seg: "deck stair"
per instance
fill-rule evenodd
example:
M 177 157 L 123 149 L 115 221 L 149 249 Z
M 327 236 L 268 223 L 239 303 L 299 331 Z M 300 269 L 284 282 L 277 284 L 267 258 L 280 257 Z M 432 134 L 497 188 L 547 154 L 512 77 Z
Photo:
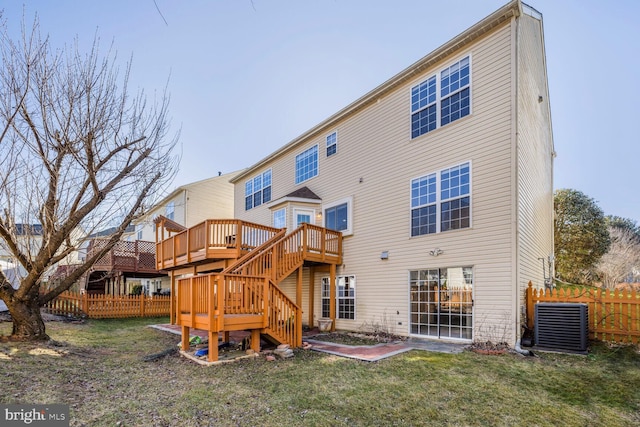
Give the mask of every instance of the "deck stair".
M 222 272 L 198 275 L 177 280 L 177 323 L 182 326 L 182 348 L 188 348 L 190 327 L 209 331 L 209 361 L 217 361 L 217 349 L 218 333 L 241 330 L 251 331 L 251 348 L 259 352 L 261 337 L 278 344 L 286 343 L 293 347 L 302 345 L 302 310 L 278 285 L 286 278 L 307 263 L 341 263 L 342 233 L 309 224 L 303 224 L 290 234 L 286 234 L 284 229 L 240 258 Z

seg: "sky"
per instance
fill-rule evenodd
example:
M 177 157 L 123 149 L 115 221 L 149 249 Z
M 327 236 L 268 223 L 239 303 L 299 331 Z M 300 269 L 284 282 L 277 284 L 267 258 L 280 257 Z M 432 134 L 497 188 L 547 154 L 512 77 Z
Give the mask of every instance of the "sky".
M 132 60 L 131 89 L 143 89 L 151 96 L 167 87 L 171 96 L 170 113 L 173 132 L 180 130 L 181 167 L 170 190 L 180 185 L 251 166 L 404 69 L 507 3 L 507 0 L 396 0 L 392 1 L 364 0 L 227 0 L 223 1 L 127 0 L 93 1 L 79 0 L 3 0 L 0 5 L 11 34 L 18 38 L 23 14 L 29 25 L 37 12 L 42 33 L 48 34 L 54 47 L 70 46 L 76 37 L 81 49 L 88 49 L 97 35 L 105 52 L 111 44 L 118 53 L 118 61 Z M 636 129 L 640 120 L 640 24 L 640 0 L 531 0 L 527 3 L 543 14 L 554 141 L 557 154 L 554 166 L 554 187 L 578 189 L 596 201 L 606 215 L 616 215 L 640 222 L 640 196 L 639 192 L 640 138 Z

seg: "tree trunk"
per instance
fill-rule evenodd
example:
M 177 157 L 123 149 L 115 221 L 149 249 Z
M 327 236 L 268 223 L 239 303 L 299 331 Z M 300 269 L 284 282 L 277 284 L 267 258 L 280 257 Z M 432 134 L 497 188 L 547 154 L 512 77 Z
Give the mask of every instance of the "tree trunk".
M 49 340 L 50 338 L 45 331 L 45 325 L 41 315 L 40 307 L 37 300 L 22 301 L 13 299 L 5 302 L 12 318 L 13 326 L 12 333 L 9 339 L 15 341 L 36 341 Z

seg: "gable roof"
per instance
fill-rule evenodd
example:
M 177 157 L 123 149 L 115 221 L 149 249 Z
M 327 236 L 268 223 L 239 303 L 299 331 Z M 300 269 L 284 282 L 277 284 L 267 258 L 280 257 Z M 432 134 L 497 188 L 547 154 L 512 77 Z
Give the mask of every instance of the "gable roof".
M 91 234 L 87 236 L 87 238 L 96 238 L 110 236 L 114 234 L 117 231 L 118 227 L 114 226 Z M 133 224 L 129 224 L 125 230 L 124 233 L 129 233 L 135 231 L 135 227 Z
M 319 200 L 321 200 L 322 199 L 307 187 L 305 186 L 303 187 L 298 189 L 286 195 L 284 197 L 299 198 Z
M 404 84 L 443 59 L 483 36 L 498 26 L 522 14 L 522 4 L 520 0 L 513 0 L 507 4 L 427 55 L 344 108 L 290 142 L 284 146 L 232 178 L 230 182 L 234 184 L 264 166 L 269 162 L 283 155 L 304 143 L 309 139 L 331 128 L 339 121 L 363 109 L 399 86 Z

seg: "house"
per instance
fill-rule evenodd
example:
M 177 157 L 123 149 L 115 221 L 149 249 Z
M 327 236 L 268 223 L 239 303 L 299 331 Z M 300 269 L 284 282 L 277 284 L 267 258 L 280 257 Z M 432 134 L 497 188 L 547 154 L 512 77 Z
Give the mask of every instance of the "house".
M 43 229 L 41 224 L 29 224 L 17 223 L 14 228 L 15 240 L 20 249 L 23 253 L 32 255 L 36 254 L 42 243 L 43 233 Z M 0 238 L 0 261 L 4 261 L 10 263 L 15 262 L 14 256 L 8 246 L 7 243 L 4 239 Z
M 220 171 L 217 176 L 183 185 L 178 187 L 151 208 L 143 215 L 133 222 L 135 229 L 133 233 L 123 237 L 131 241 L 136 240 L 155 241 L 156 228 L 153 220 L 161 215 L 185 227 L 190 227 L 209 218 L 228 218 L 233 217 L 233 200 L 234 194 L 233 185 L 228 181 L 242 171 L 222 174 Z
M 41 224 L 34 224 L 18 223 L 14 225 L 12 232 L 19 251 L 29 257 L 35 257 L 41 249 L 44 231 Z M 21 265 L 5 240 L 0 237 L 0 269 L 11 284 L 16 290 L 20 286 L 20 282 L 27 274 L 25 268 Z M 73 251 L 55 265 L 47 270 L 43 277 L 46 283 L 50 278 L 59 269 L 64 269 L 78 262 L 80 251 Z M 73 244 L 77 244 L 81 241 L 82 235 L 81 229 L 77 228 L 72 231 L 70 238 Z M 0 299 L 0 311 L 7 310 L 7 305 Z
M 155 254 L 156 227 L 154 221 L 157 217 L 162 216 L 183 227 L 190 227 L 199 223 L 210 217 L 223 218 L 233 217 L 233 185 L 228 180 L 241 171 L 230 172 L 223 175 L 220 171 L 217 176 L 183 185 L 178 187 L 133 222 L 132 230 L 124 235 L 122 240 L 132 241 L 147 242 L 155 248 L 151 251 Z M 170 285 L 168 276 L 164 273 L 151 277 L 145 277 L 129 280 L 130 285 L 140 284 L 147 294 L 162 292 L 168 292 Z
M 295 299 L 302 325 L 316 326 L 320 318 L 331 318 L 334 328 L 348 330 L 375 328 L 401 335 L 466 342 L 492 340 L 515 344 L 522 330 L 525 288 L 530 280 L 536 287 L 544 286 L 546 264 L 553 251 L 553 160 L 554 154 L 541 13 L 518 0 L 514 0 L 232 179 L 235 186 L 234 215 L 237 221 L 287 229 L 287 234 L 258 249 L 262 253 L 301 229 L 325 230 L 314 236 L 305 234 L 297 243 L 306 249 L 315 241 L 329 255 L 328 241 L 337 242 L 340 250 L 335 257 L 298 262 L 294 271 L 277 282 L 278 291 Z M 273 281 L 272 266 L 287 262 L 295 245 L 289 244 L 263 263 L 269 267 L 250 270 L 241 266 L 244 260 L 222 268 L 214 283 L 224 284 L 225 298 L 216 301 L 216 314 L 190 307 L 185 298 L 195 296 L 198 277 L 208 273 L 187 255 L 175 264 L 177 286 L 185 289 L 177 304 L 176 316 L 184 331 L 198 325 L 198 315 L 214 317 L 231 307 L 233 298 L 244 298 L 228 288 L 232 274 L 266 274 Z

